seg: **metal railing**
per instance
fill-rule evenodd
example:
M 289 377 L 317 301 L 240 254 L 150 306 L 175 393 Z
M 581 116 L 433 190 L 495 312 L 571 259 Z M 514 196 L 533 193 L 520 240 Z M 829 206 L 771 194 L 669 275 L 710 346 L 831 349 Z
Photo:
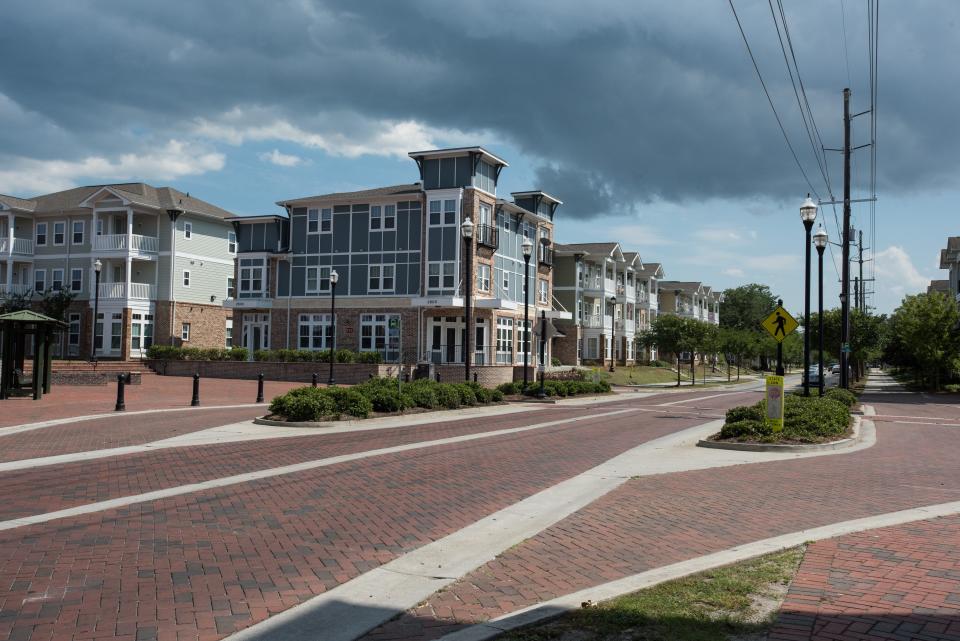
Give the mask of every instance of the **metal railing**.
M 464 351 L 462 345 L 454 345 L 440 344 L 428 348 L 425 355 L 425 360 L 435 364 L 462 364 L 464 361 Z M 487 365 L 492 364 L 489 356 L 490 350 L 490 346 L 476 346 L 473 351 L 473 355 L 471 361 L 471 365 Z
M 610 324 L 606 321 L 606 317 L 602 315 L 583 315 L 582 322 L 583 327 L 596 329 L 597 328 L 603 328 Z
M 98 293 L 100 299 L 140 299 L 151 300 L 156 297 L 153 284 L 130 282 L 130 289 L 128 294 L 126 283 L 122 282 L 115 283 L 100 283 Z
M 28 294 L 34 291 L 33 285 L 16 284 L 8 285 L 4 284 L 0 284 L 0 296 L 15 295 L 23 295 Z
M 479 244 L 494 249 L 498 249 L 499 233 L 497 228 L 493 226 L 485 224 L 480 224 L 476 226 L 477 243 Z
M 128 234 L 107 234 L 103 235 L 94 236 L 93 249 L 103 251 L 123 251 L 128 249 Z M 157 237 L 134 234 L 130 236 L 130 250 L 139 253 L 157 253 L 159 250 L 159 243 Z

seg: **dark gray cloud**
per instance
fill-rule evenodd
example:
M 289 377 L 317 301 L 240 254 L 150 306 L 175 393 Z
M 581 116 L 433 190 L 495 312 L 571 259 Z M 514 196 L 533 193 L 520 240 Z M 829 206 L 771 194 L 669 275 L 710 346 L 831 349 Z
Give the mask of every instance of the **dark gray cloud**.
M 132 3 L 125 0 L 6 0 L 0 10 L 5 35 L 0 42 L 0 164 L 4 158 L 75 159 L 95 153 L 117 153 L 144 139 L 165 140 L 188 130 L 199 118 L 213 122 L 236 107 L 277 116 L 307 131 L 319 121 L 336 130 L 335 114 L 344 114 L 344 128 L 357 128 L 356 117 L 416 121 L 438 128 L 491 132 L 542 162 L 537 177 L 568 203 L 567 210 L 584 216 L 631 209 L 654 199 L 685 202 L 715 198 L 779 198 L 808 191 L 784 145 L 726 3 L 691 0 L 656 2 L 555 0 L 549 3 L 496 0 L 468 5 L 446 1 L 170 0 L 160 3 Z M 946 184 L 959 169 L 960 128 L 952 126 L 959 84 L 955 58 L 959 5 L 940 2 L 883 4 L 881 18 L 880 180 L 885 189 L 902 191 Z M 839 146 L 840 91 L 847 81 L 838 2 L 789 3 L 788 16 L 806 86 L 826 145 Z M 736 5 L 794 144 L 816 188 L 822 188 L 799 118 L 766 2 L 741 0 Z M 851 75 L 857 109 L 866 107 L 866 35 L 862 3 L 846 3 Z M 865 142 L 865 118 L 857 127 L 858 142 Z

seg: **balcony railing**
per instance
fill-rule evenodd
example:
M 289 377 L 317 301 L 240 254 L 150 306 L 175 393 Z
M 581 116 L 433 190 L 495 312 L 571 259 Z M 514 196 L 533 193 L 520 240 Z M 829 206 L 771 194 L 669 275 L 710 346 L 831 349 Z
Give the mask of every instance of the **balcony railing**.
M 31 239 L 13 238 L 12 253 L 22 255 L 32 255 L 33 251 L 33 242 Z M 10 245 L 9 238 L 0 239 L 0 254 L 10 254 Z
M 0 296 L 19 295 L 23 295 L 31 293 L 33 290 L 33 285 L 14 284 L 12 285 L 0 284 Z
M 462 345 L 454 345 L 440 344 L 428 349 L 426 356 L 429 361 L 435 364 L 462 364 L 464 361 L 464 351 Z M 492 364 L 489 358 L 490 346 L 475 346 L 471 362 L 472 365 L 488 365 Z
M 497 228 L 493 226 L 485 224 L 481 224 L 476 226 L 477 243 L 486 247 L 494 249 L 498 248 L 499 233 Z
M 115 283 L 99 283 L 99 298 L 108 300 L 113 299 L 137 299 L 152 300 L 155 296 L 155 292 L 154 285 L 145 283 L 130 282 L 129 294 L 125 282 L 119 282 Z
M 594 329 L 603 328 L 605 325 L 604 321 L 605 317 L 601 315 L 584 315 L 582 319 L 582 323 L 583 327 L 588 328 Z
M 110 234 L 104 235 L 94 236 L 93 249 L 101 251 L 124 251 L 128 250 L 127 234 Z M 159 243 L 157 237 L 139 235 L 135 234 L 130 236 L 131 242 L 130 251 L 137 253 L 157 253 L 159 250 Z
M 554 261 L 554 251 L 551 247 L 541 246 L 539 254 L 539 264 L 546 266 L 552 266 Z

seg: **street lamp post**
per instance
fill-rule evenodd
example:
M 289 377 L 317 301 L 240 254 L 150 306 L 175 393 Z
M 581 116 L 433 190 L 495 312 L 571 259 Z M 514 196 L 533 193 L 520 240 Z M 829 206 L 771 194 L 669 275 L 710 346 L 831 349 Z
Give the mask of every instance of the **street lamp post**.
M 90 355 L 90 361 L 97 361 L 96 348 L 96 330 L 98 317 L 99 287 L 100 277 L 103 265 L 99 258 L 94 263 L 95 278 L 94 297 L 95 295 L 94 306 L 94 310 L 92 328 L 92 337 Z
M 820 396 L 822 396 L 824 391 L 824 368 L 823 347 L 824 339 L 823 334 L 824 330 L 823 309 L 823 257 L 824 251 L 828 243 L 828 234 L 821 226 L 813 236 L 814 242 L 818 255 L 818 264 L 819 268 L 818 275 L 818 346 L 819 356 L 818 360 L 819 376 L 819 388 Z
M 464 361 L 465 381 L 470 382 L 471 350 L 471 296 L 473 287 L 472 276 L 472 262 L 473 248 L 472 243 L 474 228 L 474 224 L 471 219 L 465 218 L 461 225 L 461 234 L 464 240 L 466 264 L 466 270 L 464 286 L 465 292 L 465 327 L 464 348 Z
M 610 352 L 611 360 L 609 368 L 609 372 L 611 373 L 615 372 L 616 336 L 616 308 L 617 300 L 615 296 L 612 296 L 609 301 L 612 307 L 611 312 L 612 321 L 611 348 Z
M 335 386 L 334 368 L 334 364 L 336 349 L 336 343 L 337 325 L 335 311 L 335 293 L 338 280 L 338 271 L 332 270 L 330 274 L 331 300 L 331 343 L 329 367 L 328 386 Z
M 805 311 L 804 328 L 804 360 L 803 395 L 809 398 L 810 392 L 809 378 L 810 362 L 810 284 L 811 244 L 811 230 L 817 215 L 817 205 L 813 202 L 808 194 L 800 209 L 801 219 L 805 229 L 805 288 L 804 307 Z
M 528 376 L 530 345 L 529 295 L 529 273 L 530 261 L 534 245 L 532 241 L 526 236 L 521 246 L 525 264 L 524 301 L 524 342 L 523 365 L 523 388 L 525 391 L 529 383 Z

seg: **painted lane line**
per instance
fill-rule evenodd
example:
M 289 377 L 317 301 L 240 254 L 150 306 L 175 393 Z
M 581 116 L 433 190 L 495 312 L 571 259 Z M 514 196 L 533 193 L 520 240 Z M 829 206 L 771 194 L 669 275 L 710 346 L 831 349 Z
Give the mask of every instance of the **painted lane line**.
M 737 391 L 727 392 L 694 398 L 690 399 L 691 398 L 658 404 L 658 406 L 664 406 L 681 405 L 687 403 L 705 400 L 715 398 L 756 392 L 756 390 L 745 390 L 741 391 Z
M 61 425 L 105 418 L 187 411 L 193 412 L 209 410 L 238 409 L 243 408 L 266 407 L 267 403 L 237 404 L 229 405 L 171 408 L 167 408 L 131 411 L 119 413 L 115 412 L 69 417 L 0 428 L 0 437 Z
M 133 495 L 111 499 L 51 512 L 24 517 L 0 522 L 0 531 L 124 507 L 134 504 L 152 501 L 255 481 L 379 456 L 520 433 L 573 423 L 630 413 L 634 410 L 617 410 L 608 412 L 549 421 L 532 425 L 386 447 L 245 473 Z
M 846 454 L 870 447 L 876 442 L 872 423 L 864 420 L 859 444 L 844 450 L 791 453 L 764 453 L 698 449 L 696 442 L 718 430 L 722 423 L 719 419 L 646 442 L 595 467 L 488 516 L 461 530 L 417 549 L 302 603 L 228 637 L 225 641 L 316 641 L 351 641 L 424 601 L 431 595 L 494 559 L 505 550 L 542 531 L 635 477 L 770 461 Z
M 947 423 L 924 421 L 901 421 L 903 420 L 886 421 L 881 418 L 877 421 L 896 424 L 911 425 L 945 426 L 950 427 L 960 427 L 960 423 Z

